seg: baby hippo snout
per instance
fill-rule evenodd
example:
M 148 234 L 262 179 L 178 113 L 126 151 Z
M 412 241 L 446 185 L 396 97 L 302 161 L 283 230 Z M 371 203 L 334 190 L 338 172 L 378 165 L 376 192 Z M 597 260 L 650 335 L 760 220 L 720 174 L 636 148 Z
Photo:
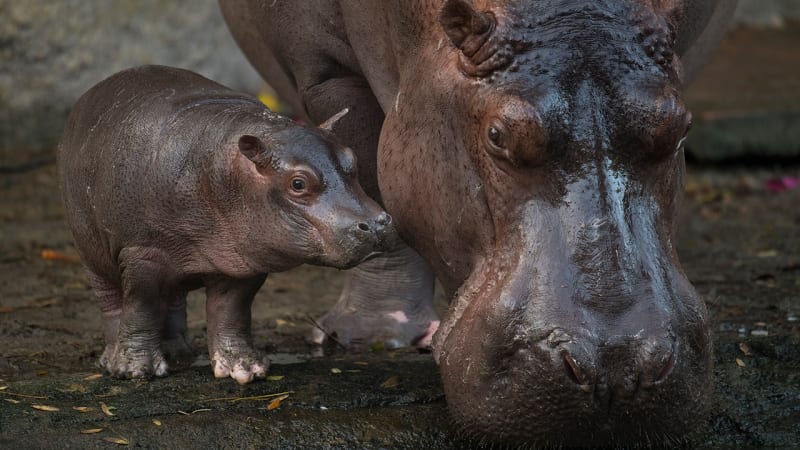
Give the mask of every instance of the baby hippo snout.
M 340 212 L 338 224 L 330 229 L 334 234 L 326 240 L 326 263 L 339 268 L 350 268 L 392 249 L 397 245 L 398 239 L 392 217 L 375 203 L 374 207 L 368 207 L 357 214 L 347 214 Z
M 376 241 L 381 242 L 385 240 L 390 228 L 392 228 L 392 218 L 387 212 L 380 212 L 378 215 L 373 217 L 366 221 L 357 222 L 357 228 L 361 233 L 359 234 L 365 233 L 374 235 Z
M 360 246 L 367 247 L 372 247 L 371 251 L 357 261 L 358 264 L 391 249 L 396 245 L 397 239 L 396 232 L 392 218 L 388 213 L 382 211 L 366 220 L 358 221 L 356 225 L 355 236 L 360 242 Z

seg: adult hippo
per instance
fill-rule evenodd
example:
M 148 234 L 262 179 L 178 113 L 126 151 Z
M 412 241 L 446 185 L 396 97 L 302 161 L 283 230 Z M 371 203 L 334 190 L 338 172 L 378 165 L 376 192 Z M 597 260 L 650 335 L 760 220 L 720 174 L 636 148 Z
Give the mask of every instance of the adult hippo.
M 426 346 L 438 322 L 431 306 L 432 269 L 453 301 L 432 342 L 452 416 L 461 430 L 481 440 L 506 445 L 667 444 L 677 442 L 700 423 L 712 385 L 711 348 L 706 309 L 681 269 L 674 243 L 675 219 L 681 198 L 684 169 L 683 144 L 691 119 L 682 99 L 682 88 L 720 37 L 735 5 L 733 0 L 499 0 L 291 1 L 222 0 L 222 10 L 233 35 L 252 63 L 272 85 L 315 124 L 347 106 L 351 111 L 333 131 L 359 154 L 362 183 L 395 218 L 404 239 L 425 261 L 406 248 L 361 266 L 351 273 L 339 303 L 322 321 L 323 326 L 353 346 L 371 340 Z

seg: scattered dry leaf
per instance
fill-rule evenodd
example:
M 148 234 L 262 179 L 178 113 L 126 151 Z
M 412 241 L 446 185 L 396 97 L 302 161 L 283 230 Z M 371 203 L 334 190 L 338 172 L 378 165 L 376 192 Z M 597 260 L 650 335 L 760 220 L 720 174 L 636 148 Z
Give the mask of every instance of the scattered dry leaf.
M 342 373 L 341 369 L 337 368 L 331 368 L 331 373 L 336 374 L 340 374 Z
M 354 364 L 357 365 L 367 366 L 370 363 L 363 361 L 355 361 Z
M 86 387 L 82 385 L 78 384 L 70 384 L 67 388 L 59 389 L 57 389 L 61 392 L 66 393 L 71 393 L 78 392 L 82 393 L 86 392 Z
M 84 429 L 79 432 L 82 434 L 93 434 L 98 433 L 103 431 L 103 429 L 101 428 L 92 428 L 90 429 Z
M 84 413 L 90 412 L 94 410 L 95 409 L 91 407 L 81 406 L 73 406 L 73 409 L 79 412 Z
M 766 330 L 752 330 L 751 333 L 752 336 L 763 337 L 765 337 L 769 335 L 768 331 Z
M 119 395 L 123 392 L 123 388 L 122 387 L 118 385 L 114 385 L 104 394 L 96 395 L 96 397 L 101 398 L 111 397 Z
M 162 426 L 162 422 L 158 419 L 153 419 L 152 422 L 155 426 Z
M 398 386 L 399 382 L 399 380 L 397 376 L 391 376 L 381 384 L 382 389 L 383 388 L 393 388 Z
M 190 415 L 190 414 L 184 411 L 180 410 L 177 411 L 177 412 L 182 415 Z
M 742 353 L 746 356 L 752 356 L 752 352 L 748 344 L 743 342 L 739 344 L 739 348 Z
M 48 260 L 61 261 L 75 263 L 79 263 L 80 261 L 79 257 L 69 255 L 55 250 L 47 249 L 43 249 L 40 254 L 43 259 Z
M 778 254 L 777 250 L 771 249 L 767 249 L 769 250 L 765 250 L 757 252 L 756 256 L 759 258 L 769 258 L 776 257 Z
M 114 407 L 110 407 L 103 402 L 98 403 L 100 404 L 101 409 L 105 415 L 106 414 L 108 416 L 115 416 L 115 414 L 111 412 L 111 408 L 113 408 Z
M 104 440 L 108 442 L 120 445 L 129 445 L 129 441 L 128 440 L 123 438 L 109 437 L 105 437 Z
M 54 406 L 38 404 L 34 404 L 33 403 L 32 408 L 43 411 L 47 411 L 50 412 L 59 411 L 59 408 L 58 408 Z
M 283 395 L 278 397 L 277 397 L 270 402 L 267 407 L 267 410 L 273 410 L 279 407 L 282 401 L 289 397 L 288 393 Z
M 375 342 L 371 344 L 370 345 L 370 350 L 375 353 L 382 352 L 385 348 L 385 344 L 382 342 Z
M 744 367 L 746 366 L 745 362 L 741 359 L 740 358 L 736 358 L 736 364 L 740 367 Z
M 87 381 L 91 381 L 99 379 L 103 377 L 103 374 L 99 373 L 95 373 L 87 376 L 82 380 Z
M 282 375 L 269 375 L 271 376 L 267 376 L 266 380 L 269 381 L 279 381 L 283 379 L 285 377 Z
M 17 404 L 21 402 L 20 401 L 13 399 L 6 398 L 5 401 L 13 404 Z
M 4 390 L 8 388 L 8 386 L 0 386 L 0 391 Z

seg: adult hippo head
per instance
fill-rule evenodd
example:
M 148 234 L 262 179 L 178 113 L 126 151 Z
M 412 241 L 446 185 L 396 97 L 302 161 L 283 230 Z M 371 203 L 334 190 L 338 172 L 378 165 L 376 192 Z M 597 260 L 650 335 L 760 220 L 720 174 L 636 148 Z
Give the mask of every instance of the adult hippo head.
M 589 439 L 625 443 L 679 438 L 697 423 L 712 383 L 710 339 L 705 308 L 681 270 L 674 244 L 676 214 L 682 192 L 684 168 L 683 143 L 691 121 L 681 96 L 681 64 L 674 52 L 676 9 L 637 2 L 557 1 L 523 2 L 476 6 L 457 0 L 445 3 L 438 19 L 451 44 L 421 52 L 417 64 L 400 73 L 399 104 L 387 113 L 379 156 L 381 188 L 386 206 L 398 219 L 407 242 L 425 257 L 448 290 L 458 291 L 450 312 L 435 338 L 434 353 L 440 365 L 449 408 L 460 427 L 499 442 L 580 445 Z
M 466 433 L 484 441 L 508 445 L 553 445 L 652 444 L 677 442 L 700 423 L 712 385 L 711 346 L 706 310 L 681 269 L 674 243 L 676 216 L 681 197 L 684 169 L 683 143 L 691 121 L 682 98 L 686 55 L 697 61 L 718 37 L 734 2 L 674 0 L 408 1 L 341 1 L 314 7 L 278 2 L 268 8 L 255 1 L 223 1 L 223 11 L 240 46 L 268 80 L 316 122 L 347 105 L 352 111 L 338 133 L 366 163 L 362 183 L 370 189 L 369 175 L 377 170 L 382 200 L 408 244 L 422 255 L 454 300 L 434 339 L 434 355 L 440 365 L 447 400 L 455 422 Z M 386 314 L 408 322 L 405 314 Z

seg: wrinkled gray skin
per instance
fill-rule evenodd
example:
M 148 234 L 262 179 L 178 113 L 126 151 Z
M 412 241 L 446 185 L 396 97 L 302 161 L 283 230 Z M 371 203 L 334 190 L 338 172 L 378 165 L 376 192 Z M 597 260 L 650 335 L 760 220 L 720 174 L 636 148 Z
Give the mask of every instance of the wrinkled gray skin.
M 364 193 L 357 181 L 356 160 L 351 150 L 333 143 L 326 131 L 305 128 L 267 110 L 257 99 L 228 89 L 189 71 L 160 66 L 143 66 L 115 74 L 86 92 L 74 106 L 58 148 L 58 171 L 67 220 L 105 318 L 105 350 L 98 364 L 119 378 L 141 378 L 168 374 L 162 346 L 176 352 L 190 350 L 185 340 L 187 291 L 205 286 L 209 354 L 216 377 L 232 377 L 241 384 L 266 375 L 268 361 L 252 347 L 250 309 L 253 297 L 269 273 L 307 263 L 349 268 L 391 246 L 396 240 L 390 217 Z
M 221 7 L 232 33 L 251 62 L 287 100 L 316 123 L 346 105 L 352 112 L 333 129 L 363 160 L 362 184 L 395 218 L 403 239 L 425 259 L 453 301 L 432 342 L 453 418 L 464 433 L 493 444 L 533 446 L 672 445 L 701 423 L 712 384 L 711 349 L 706 308 L 682 272 L 674 245 L 675 221 L 681 198 L 684 169 L 682 144 L 691 122 L 681 92 L 722 35 L 736 3 L 728 0 L 543 0 L 539 1 L 395 0 L 284 1 L 222 0 Z M 397 344 L 424 344 L 437 324 L 429 306 L 430 274 L 427 265 L 406 249 L 371 261 L 353 270 L 338 306 L 321 321 L 330 331 L 368 341 L 393 331 Z

